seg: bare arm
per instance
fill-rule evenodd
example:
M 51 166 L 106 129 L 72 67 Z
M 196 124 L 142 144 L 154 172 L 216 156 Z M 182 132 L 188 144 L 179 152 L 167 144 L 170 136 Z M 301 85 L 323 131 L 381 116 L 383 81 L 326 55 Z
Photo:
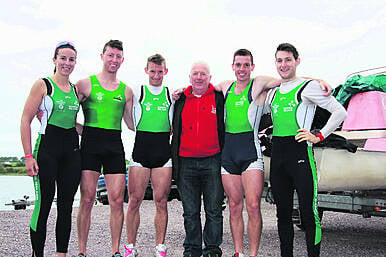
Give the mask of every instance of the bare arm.
M 268 91 L 273 88 L 276 87 L 280 86 L 282 80 L 267 76 L 258 76 L 254 79 L 252 91 L 253 99 L 256 105 L 264 105 L 265 99 Z
M 282 82 L 281 79 L 274 78 L 269 76 L 257 76 L 256 78 L 255 76 L 254 85 L 253 83 L 254 88 L 257 93 L 262 93 L 260 92 L 266 91 L 266 92 L 273 88 L 280 86 L 281 82 Z
M 91 92 L 91 82 L 89 78 L 84 78 L 86 79 L 79 80 L 75 85 L 77 93 L 79 103 L 81 103 L 85 101 L 90 94 Z
M 90 94 L 91 92 L 91 83 L 90 78 L 84 78 L 86 79 L 79 80 L 75 85 L 77 93 L 77 95 L 79 103 L 81 103 L 85 101 Z M 78 134 L 79 135 L 81 136 L 83 132 L 83 125 L 77 122 L 76 121 L 75 127 Z
M 231 80 L 226 80 L 224 81 L 223 81 L 216 85 L 214 85 L 216 91 L 222 92 L 225 97 L 226 92 L 231 84 L 235 81 Z
M 37 114 L 39 106 L 43 98 L 47 93 L 45 83 L 41 80 L 37 80 L 34 84 L 26 101 L 23 112 L 21 120 L 21 138 L 23 149 L 26 156 L 32 154 L 31 135 L 31 123 L 35 115 Z M 26 162 L 26 171 L 29 176 L 34 176 L 38 174 L 38 166 L 36 160 L 33 158 L 29 158 L 25 160 Z
M 135 130 L 134 125 L 132 114 L 133 102 L 133 92 L 131 88 L 127 86 L 126 87 L 125 94 L 126 100 L 123 118 L 128 128 L 133 131 Z

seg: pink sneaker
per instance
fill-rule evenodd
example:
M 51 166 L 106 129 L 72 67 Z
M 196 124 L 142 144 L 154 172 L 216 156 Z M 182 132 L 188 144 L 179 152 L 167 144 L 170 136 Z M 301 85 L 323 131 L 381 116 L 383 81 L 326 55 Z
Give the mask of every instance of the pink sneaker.
M 166 257 L 167 255 L 166 256 L 167 251 L 166 246 L 164 244 L 160 244 L 155 247 L 154 255 L 152 256 L 157 257 Z
M 125 251 L 124 257 L 138 257 L 138 253 L 133 244 L 127 244 L 129 245 L 124 245 Z

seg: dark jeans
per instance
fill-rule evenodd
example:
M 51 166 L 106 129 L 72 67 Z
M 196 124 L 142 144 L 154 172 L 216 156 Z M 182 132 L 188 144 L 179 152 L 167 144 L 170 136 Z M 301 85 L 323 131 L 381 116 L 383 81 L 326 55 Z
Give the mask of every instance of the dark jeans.
M 191 255 L 194 257 L 198 257 L 209 253 L 221 256 L 222 252 L 219 246 L 222 244 L 223 227 L 222 204 L 224 197 L 224 190 L 222 185 L 220 169 L 220 156 L 216 155 L 211 157 L 197 158 L 179 157 L 180 169 L 177 183 L 183 206 L 184 227 L 186 235 L 184 243 L 184 255 Z M 202 231 L 200 215 L 201 207 L 201 195 L 203 195 L 204 208 L 205 212 L 205 224 L 203 234 Z M 202 239 L 204 240 L 205 248 L 202 250 Z

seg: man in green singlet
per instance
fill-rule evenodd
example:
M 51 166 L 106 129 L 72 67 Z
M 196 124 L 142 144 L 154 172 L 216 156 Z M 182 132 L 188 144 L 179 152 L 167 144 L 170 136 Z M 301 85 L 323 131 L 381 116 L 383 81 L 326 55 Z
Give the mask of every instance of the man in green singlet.
M 106 183 L 110 208 L 110 223 L 113 257 L 120 257 L 119 248 L 124 217 L 123 210 L 123 201 L 124 197 L 126 169 L 125 164 L 125 155 L 121 138 L 121 123 L 122 117 L 129 128 L 133 130 L 132 114 L 132 90 L 121 81 L 117 79 L 117 73 L 124 59 L 122 42 L 118 40 L 111 40 L 105 44 L 101 57 L 103 67 L 101 72 L 81 80 L 76 84 L 78 93 L 79 102 L 81 103 L 84 115 L 84 123 L 81 143 L 82 165 L 82 175 L 80 187 L 81 193 L 80 205 L 77 219 L 79 256 L 86 256 L 86 248 L 91 219 L 91 211 L 94 204 L 97 184 L 102 168 Z
M 146 64 L 145 71 L 149 78 L 149 84 L 141 86 L 138 91 L 134 93 L 133 106 L 133 119 L 135 123 L 136 134 L 132 157 L 130 164 L 128 189 L 129 195 L 129 201 L 126 218 L 127 238 L 128 243 L 125 247 L 125 257 L 130 257 L 139 256 L 135 247 L 137 234 L 140 221 L 140 215 L 139 211 L 149 179 L 151 180 L 153 191 L 153 196 L 156 208 L 156 213 L 154 218 L 155 228 L 155 241 L 154 257 L 166 257 L 166 247 L 164 244 L 168 219 L 167 200 L 170 189 L 172 168 L 171 167 L 170 141 L 172 102 L 169 93 L 169 89 L 162 84 L 164 76 L 168 71 L 165 60 L 159 53 L 149 57 Z
M 268 98 L 273 122 L 272 145 L 270 178 L 272 193 L 276 203 L 278 232 L 280 241 L 281 257 L 293 257 L 293 247 L 294 231 L 292 220 L 294 189 L 297 193 L 302 223 L 305 228 L 307 251 L 309 257 L 320 257 L 321 228 L 317 205 L 318 199 L 318 178 L 313 153 L 312 144 L 320 142 L 337 128 L 347 116 L 345 109 L 333 96 L 325 96 L 317 81 L 297 77 L 296 72 L 297 68 L 300 63 L 299 53 L 293 44 L 283 43 L 277 47 L 275 54 L 276 69 L 283 81 L 277 90 L 272 90 Z M 332 113 L 326 124 L 318 131 L 310 131 L 317 105 Z
M 236 77 L 236 81 L 230 80 L 224 81 L 216 86 L 216 90 L 222 91 L 225 97 L 225 142 L 221 157 L 222 173 L 222 180 L 225 192 L 229 198 L 230 218 L 230 222 L 235 252 L 234 257 L 244 257 L 243 248 L 244 223 L 242 213 L 243 209 L 244 197 L 245 196 L 246 207 L 248 215 L 248 223 L 247 227 L 249 239 L 249 256 L 257 256 L 260 240 L 262 228 L 262 220 L 260 204 L 263 187 L 264 173 L 263 158 L 258 137 L 258 131 L 260 120 L 268 90 L 272 88 L 280 85 L 280 80 L 267 76 L 257 76 L 251 80 L 251 74 L 254 69 L 253 57 L 250 51 L 246 49 L 239 49 L 234 54 L 232 68 Z M 329 86 L 323 83 L 322 88 L 328 88 Z
M 263 158 L 260 147 L 258 137 L 258 129 L 267 89 L 280 85 L 280 81 L 271 77 L 265 76 L 261 76 L 251 79 L 251 74 L 254 68 L 253 57 L 250 51 L 243 49 L 239 49 L 234 55 L 232 67 L 237 79 L 236 81 L 224 81 L 217 85 L 216 89 L 222 91 L 225 97 L 225 110 L 226 114 L 225 125 L 225 142 L 222 154 L 222 180 L 224 188 L 229 200 L 230 216 L 230 223 L 234 245 L 235 252 L 234 257 L 243 257 L 243 245 L 244 223 L 242 215 L 243 207 L 243 195 L 245 195 L 248 217 L 248 225 L 249 245 L 250 256 L 257 256 L 262 228 L 262 218 L 260 208 L 260 202 L 263 186 Z

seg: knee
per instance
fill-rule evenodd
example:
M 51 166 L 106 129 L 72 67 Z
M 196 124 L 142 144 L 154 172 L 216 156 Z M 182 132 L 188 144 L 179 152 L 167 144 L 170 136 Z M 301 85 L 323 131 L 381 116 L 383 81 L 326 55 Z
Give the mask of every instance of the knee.
M 260 212 L 260 202 L 258 201 L 251 201 L 246 203 L 247 211 L 249 216 L 255 216 L 259 214 Z
M 95 194 L 85 193 L 87 192 L 82 192 L 81 196 L 80 205 L 84 208 L 86 208 L 91 209 L 95 202 Z
M 303 223 L 305 227 L 310 227 L 314 226 L 316 221 L 320 222 L 318 214 L 313 212 L 311 208 L 308 210 L 300 210 L 301 215 L 300 215 L 302 222 Z
M 167 211 L 167 198 L 165 197 L 161 197 L 163 198 L 155 198 L 154 200 L 156 208 L 158 211 L 165 212 Z
M 237 201 L 229 200 L 229 206 L 230 214 L 233 216 L 238 215 L 236 216 L 240 216 L 242 214 L 243 206 L 243 202 L 241 201 Z
M 153 196 L 156 207 L 165 208 L 167 204 L 167 200 L 170 190 L 156 190 L 158 191 L 154 191 L 153 190 L 154 194 Z
M 70 213 L 71 215 L 72 210 L 73 200 L 57 199 L 57 204 L 58 214 L 59 212 L 64 213 Z
M 120 193 L 110 193 L 112 194 L 108 194 L 108 197 L 110 208 L 114 209 L 117 208 L 122 208 L 123 206 L 124 199 L 124 195 Z
M 129 197 L 128 207 L 128 211 L 137 211 L 139 208 L 142 201 L 140 198 L 132 197 L 133 196 Z

